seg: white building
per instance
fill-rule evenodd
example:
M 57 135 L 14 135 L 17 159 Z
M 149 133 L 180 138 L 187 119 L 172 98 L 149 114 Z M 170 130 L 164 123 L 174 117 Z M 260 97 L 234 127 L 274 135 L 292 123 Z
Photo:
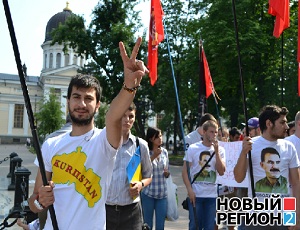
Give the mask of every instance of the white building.
M 69 48 L 68 54 L 64 54 L 62 45 L 57 44 L 50 46 L 52 38 L 50 33 L 53 29 L 58 27 L 59 23 L 64 23 L 68 17 L 73 14 L 68 5 L 60 12 L 51 17 L 46 26 L 45 40 L 41 46 L 43 50 L 43 64 L 40 76 L 26 76 L 26 80 L 32 109 L 34 113 L 38 111 L 38 102 L 49 96 L 50 88 L 54 88 L 57 96 L 60 97 L 61 109 L 66 116 L 67 112 L 67 103 L 66 98 L 68 85 L 72 76 L 76 75 L 79 68 L 83 66 L 86 60 L 75 53 L 73 49 Z M 19 76 L 10 74 L 0 73 L 0 143 L 25 143 L 27 137 L 31 137 L 31 130 L 28 118 Z

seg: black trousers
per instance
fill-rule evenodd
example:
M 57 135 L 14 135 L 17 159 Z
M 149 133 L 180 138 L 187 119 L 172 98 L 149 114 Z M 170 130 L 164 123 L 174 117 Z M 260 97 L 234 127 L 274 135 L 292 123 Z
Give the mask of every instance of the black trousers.
M 134 203 L 132 204 L 123 206 L 115 205 L 106 205 L 106 229 L 109 230 L 141 230 L 142 228 L 142 222 L 141 209 L 139 203 Z

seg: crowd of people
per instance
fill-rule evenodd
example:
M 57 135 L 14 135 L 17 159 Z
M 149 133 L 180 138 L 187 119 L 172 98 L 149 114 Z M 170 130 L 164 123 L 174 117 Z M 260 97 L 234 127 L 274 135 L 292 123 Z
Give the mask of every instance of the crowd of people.
M 100 106 L 101 88 L 97 79 L 89 75 L 79 74 L 72 78 L 68 88 L 67 101 L 71 124 L 66 132 L 51 136 L 42 144 L 43 163 L 48 184 L 44 185 L 40 168 L 37 174 L 33 193 L 29 199 L 29 206 L 33 212 L 42 213 L 50 207 L 54 207 L 57 223 L 60 229 L 78 229 L 139 230 L 143 227 L 159 230 L 164 229 L 167 210 L 167 187 L 166 180 L 170 176 L 168 151 L 162 147 L 162 131 L 155 127 L 148 127 L 145 140 L 132 134 L 131 130 L 135 121 L 136 109 L 133 100 L 143 77 L 148 71 L 142 61 L 136 59 L 141 41 L 139 37 L 129 57 L 126 52 L 124 45 L 121 41 L 119 47 L 124 66 L 124 84 L 119 93 L 111 103 L 105 119 L 105 128 L 99 129 L 94 126 L 94 116 Z M 204 229 L 211 230 L 219 228 L 216 224 L 216 200 L 218 196 L 237 197 L 253 197 L 251 185 L 244 188 L 230 188 L 231 193 L 220 195 L 217 177 L 226 173 L 226 150 L 218 143 L 241 141 L 241 152 L 234 168 L 234 177 L 237 182 L 242 182 L 248 172 L 248 156 L 251 151 L 255 193 L 264 196 L 271 193 L 296 197 L 297 205 L 297 224 L 289 229 L 298 229 L 300 225 L 300 194 L 299 157 L 296 152 L 300 147 L 300 112 L 297 112 L 294 123 L 287 123 L 288 109 L 274 105 L 269 105 L 264 107 L 258 117 L 253 117 L 248 120 L 244 130 L 233 127 L 229 129 L 220 125 L 213 115 L 207 113 L 202 116 L 198 128 L 185 137 L 186 151 L 182 168 L 182 177 L 188 194 L 189 230 Z M 44 222 L 40 220 L 41 229 L 53 229 L 52 217 L 48 211 Z M 247 226 L 243 223 L 238 229 L 269 229 L 265 226 Z M 287 226 L 271 226 L 271 229 L 287 229 Z M 39 167 L 37 158 L 34 163 Z M 248 126 L 249 135 L 245 134 Z

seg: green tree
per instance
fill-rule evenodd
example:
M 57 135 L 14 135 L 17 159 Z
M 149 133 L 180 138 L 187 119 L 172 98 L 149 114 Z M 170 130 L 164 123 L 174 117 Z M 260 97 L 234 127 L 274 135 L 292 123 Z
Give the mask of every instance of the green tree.
M 100 107 L 97 114 L 95 118 L 95 123 L 96 127 L 101 129 L 105 127 L 105 116 L 108 110 L 109 106 L 107 104 L 103 103 L 101 103 Z
M 141 26 L 139 15 L 134 10 L 134 6 L 140 1 L 112 0 L 101 0 L 95 7 L 92 13 L 92 21 L 85 29 L 85 19 L 81 16 L 75 15 L 67 19 L 64 25 L 60 25 L 57 29 L 52 32 L 52 44 L 58 43 L 63 44 L 66 52 L 68 51 L 68 47 L 75 49 L 78 53 L 86 56 L 89 60 L 88 64 L 78 72 L 91 74 L 97 77 L 100 82 L 103 92 L 102 102 L 106 103 L 110 103 L 120 90 L 123 82 L 123 65 L 119 51 L 119 42 L 124 41 L 128 53 L 132 52 L 127 47 L 132 48 L 135 43 L 136 35 Z M 144 41 L 141 47 L 138 55 L 138 59 L 142 59 L 146 52 L 146 42 Z M 146 91 L 141 86 L 137 94 L 135 103 L 139 103 L 138 98 Z M 141 126 L 138 130 L 143 131 L 139 136 L 144 136 L 144 130 Z M 138 124 L 142 124 L 141 117 L 137 116 Z
M 51 133 L 61 128 L 61 127 L 65 122 L 63 118 L 62 119 L 63 114 L 60 103 L 57 99 L 54 88 L 51 88 L 50 91 L 49 97 L 47 100 L 46 98 L 42 101 L 41 101 L 39 106 L 40 108 L 39 112 L 35 114 L 37 122 L 37 128 L 39 136 L 43 139 L 47 136 L 46 135 Z
M 147 117 L 154 113 L 165 115 L 158 127 L 169 135 L 182 138 L 173 80 L 172 72 L 174 72 L 185 134 L 195 129 L 199 115 L 199 101 L 198 97 L 199 79 L 199 39 L 203 40 L 204 47 L 216 91 L 221 99 L 217 105 L 221 116 L 228 121 L 227 126 L 232 127 L 244 122 L 243 104 L 233 17 L 232 10 L 232 0 L 196 0 L 192 1 L 174 0 L 161 0 L 164 12 L 165 35 L 168 35 L 168 44 L 166 38 L 159 46 L 158 80 L 154 87 L 150 87 L 145 78 L 134 100 L 138 108 L 135 127 L 137 134 L 143 138 Z M 264 0 L 245 0 L 236 2 L 236 9 L 242 68 L 247 106 L 249 116 L 257 116 L 261 107 L 267 104 L 276 104 L 286 106 L 290 111 L 289 119 L 293 119 L 299 103 L 297 95 L 297 65 L 296 58 L 297 36 L 297 1 L 291 1 L 291 27 L 284 32 L 283 48 L 284 52 L 283 61 L 283 82 L 280 81 L 281 75 L 281 39 L 273 38 L 274 18 L 268 14 L 268 2 Z M 69 20 L 53 33 L 54 42 L 64 42 L 90 58 L 90 62 L 82 71 L 97 76 L 103 88 L 103 101 L 109 103 L 121 88 L 123 66 L 119 55 L 118 41 L 125 41 L 128 47 L 132 47 L 138 30 L 142 26 L 138 23 L 139 15 L 132 8 L 140 1 L 112 0 L 101 0 L 93 11 L 93 20 L 86 30 L 82 16 Z M 218 116 L 213 96 L 207 99 L 209 113 Z M 147 44 L 144 39 L 138 58 L 145 61 Z M 171 54 L 173 66 L 169 64 Z M 283 98 L 281 88 L 283 84 Z

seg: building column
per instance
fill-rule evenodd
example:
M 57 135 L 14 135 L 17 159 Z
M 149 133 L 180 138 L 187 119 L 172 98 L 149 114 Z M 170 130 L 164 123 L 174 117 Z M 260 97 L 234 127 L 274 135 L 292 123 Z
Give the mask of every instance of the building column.
M 9 104 L 8 115 L 8 134 L 10 135 L 12 134 L 12 130 L 14 121 L 14 104 Z
M 28 135 L 29 121 L 28 117 L 27 110 L 26 106 L 24 104 L 24 109 L 23 122 L 24 126 L 23 124 L 23 132 L 24 130 L 23 134 L 27 136 Z

